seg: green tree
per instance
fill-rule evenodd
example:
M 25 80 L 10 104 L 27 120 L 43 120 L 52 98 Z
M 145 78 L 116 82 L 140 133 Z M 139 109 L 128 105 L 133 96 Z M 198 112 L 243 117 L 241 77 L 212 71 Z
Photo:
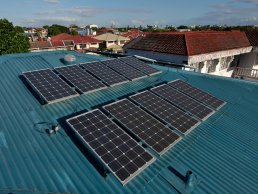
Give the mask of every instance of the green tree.
M 52 24 L 54 25 L 48 27 L 48 35 L 51 36 L 57 35 L 63 33 L 69 33 L 69 29 L 67 27 L 55 24 Z
M 24 31 L 23 27 L 19 26 L 15 26 L 15 30 L 19 33 L 24 33 Z
M 72 29 L 70 32 L 71 35 L 78 35 L 78 32 L 76 30 Z
M 23 34 L 18 31 L 13 25 L 13 24 L 6 19 L 0 19 L 0 55 L 6 54 L 17 53 L 28 52 L 30 47 L 29 41 L 27 37 L 23 36 Z

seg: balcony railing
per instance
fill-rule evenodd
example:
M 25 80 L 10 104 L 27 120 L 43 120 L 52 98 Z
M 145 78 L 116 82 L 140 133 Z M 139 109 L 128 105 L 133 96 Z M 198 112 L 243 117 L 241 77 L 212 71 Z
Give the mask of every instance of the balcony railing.
M 232 75 L 233 78 L 251 79 L 257 79 L 258 81 L 258 69 L 245 68 L 235 67 L 235 68 Z

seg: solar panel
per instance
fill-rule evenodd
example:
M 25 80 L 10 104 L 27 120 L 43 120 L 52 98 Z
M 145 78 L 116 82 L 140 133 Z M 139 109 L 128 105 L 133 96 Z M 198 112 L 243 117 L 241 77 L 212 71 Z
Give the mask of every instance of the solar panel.
M 165 84 L 162 85 L 151 89 L 151 91 L 152 91 L 163 98 L 167 100 L 178 107 L 190 113 L 198 118 L 202 120 L 206 119 L 207 117 L 214 113 L 214 111 L 207 107 L 190 97 L 180 92 Z
M 45 70 L 41 70 L 28 72 L 23 73 L 23 75 L 31 86 L 35 89 L 38 94 L 48 103 L 51 103 L 59 101 L 75 96 L 79 95 L 78 93 L 73 90 L 70 86 L 57 75 L 52 71 L 49 69 L 43 69 Z
M 83 69 L 76 65 L 72 65 L 72 66 L 61 67 L 54 69 L 69 82 L 79 90 L 80 92 L 85 93 L 92 92 L 101 89 L 106 88 L 106 86 L 94 77 L 87 72 L 83 70 Z
M 126 78 L 99 62 L 88 62 L 90 63 L 80 64 L 80 66 L 84 68 L 89 72 L 101 80 L 106 84 L 110 86 L 112 86 L 128 82 L 129 80 L 126 79 Z
M 199 89 L 181 80 L 177 80 L 170 82 L 168 85 L 173 87 L 178 90 L 188 95 L 210 107 L 216 110 L 217 110 L 222 107 L 225 103 L 225 102 L 211 95 L 210 94 Z
M 131 80 L 135 80 L 140 79 L 145 77 L 147 76 L 143 73 L 132 67 L 121 61 L 117 59 L 113 59 L 109 60 L 101 61 L 103 63 L 114 70 L 121 74 L 127 78 Z
M 124 185 L 127 183 L 148 166 L 156 160 L 149 152 L 144 149 L 133 139 L 127 134 L 118 126 L 99 110 L 95 108 L 95 110 L 77 116 L 69 119 L 66 121 L 77 134 L 86 144 L 91 151 L 93 151 L 110 172 Z
M 146 110 L 154 115 L 164 122 L 170 125 L 170 126 L 184 134 L 186 134 L 200 123 L 198 120 L 192 117 L 187 113 L 183 111 L 166 101 L 149 91 L 145 91 L 140 93 L 139 93 L 130 97 L 131 100 L 138 104 Z
M 148 75 L 152 75 L 161 73 L 162 72 L 150 66 L 138 59 L 134 57 L 122 57 L 124 58 L 119 58 L 119 60 L 120 60 L 135 68 Z
M 108 105 L 103 107 L 105 111 L 106 111 L 125 127 L 133 133 L 156 152 L 161 155 L 167 151 L 171 147 L 180 140 L 180 137 L 156 119 L 146 112 L 127 99 L 124 99 Z

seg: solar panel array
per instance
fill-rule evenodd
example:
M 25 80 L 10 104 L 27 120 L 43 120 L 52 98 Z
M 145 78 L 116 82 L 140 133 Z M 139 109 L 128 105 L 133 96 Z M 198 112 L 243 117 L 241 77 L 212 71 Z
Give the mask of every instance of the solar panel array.
M 146 64 L 140 60 L 134 57 L 123 57 L 118 59 L 120 60 L 135 68 L 144 73 L 148 75 L 152 75 L 157 74 L 162 72 Z
M 117 73 L 100 62 L 89 62 L 91 63 L 86 63 L 79 65 L 81 66 L 98 78 L 108 85 L 111 86 L 123 83 L 130 81 L 121 75 Z
M 55 70 L 60 74 L 70 83 L 77 88 L 80 92 L 85 93 L 98 90 L 104 88 L 106 88 L 106 86 L 94 77 L 88 73 L 78 66 L 76 65 L 71 65 L 73 66 L 69 66 L 57 68 Z
M 117 59 L 114 59 L 110 60 L 106 60 L 101 62 L 106 65 L 119 73 L 130 80 L 134 80 L 142 78 L 147 76 L 145 74 L 132 67 Z
M 173 132 L 168 128 L 152 116 L 134 104 L 130 101 L 126 99 L 123 100 L 104 106 L 104 110 L 114 117 L 116 120 L 133 133 L 160 155 L 164 153 L 177 142 L 180 140 L 179 136 Z
M 225 104 L 225 102 L 195 87 L 181 80 L 177 80 L 170 82 L 168 85 L 173 87 L 178 90 L 188 95 L 210 107 L 216 110 L 218 109 Z
M 118 126 L 99 110 L 97 109 L 90 112 L 71 118 L 67 120 L 68 124 L 72 127 L 88 146 L 98 157 L 105 165 L 119 180 L 123 185 L 130 181 L 134 177 L 148 166 L 155 160 L 153 156 L 147 151 L 141 147 L 138 143 L 127 134 Z
M 153 114 L 160 119 L 174 128 L 178 130 L 182 133 L 186 134 L 193 128 L 199 124 L 199 121 L 191 116 L 185 112 L 176 107 L 170 103 L 166 101 L 149 91 L 145 91 L 129 97 L 132 100 L 144 108 L 144 109 Z
M 52 71 L 49 69 L 46 69 L 42 70 L 34 71 L 23 73 L 23 75 L 30 84 L 39 94 L 47 103 L 58 101 L 72 97 L 78 95 L 78 93 L 73 90 L 68 84 L 59 77 Z
M 152 91 L 163 98 L 167 100 L 178 107 L 190 113 L 200 119 L 203 120 L 212 114 L 214 111 L 209 108 L 205 106 L 199 102 L 188 96 L 178 91 L 167 85 L 163 84 L 163 85 L 153 88 L 150 90 Z

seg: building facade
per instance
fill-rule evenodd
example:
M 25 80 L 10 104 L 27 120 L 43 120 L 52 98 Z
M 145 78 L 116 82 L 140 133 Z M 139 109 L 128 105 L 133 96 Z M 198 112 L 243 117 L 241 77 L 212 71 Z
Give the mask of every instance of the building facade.
M 236 31 L 230 31 L 228 32 L 190 32 L 178 33 L 180 32 L 167 33 L 149 34 L 139 39 L 133 43 L 124 46 L 125 53 L 129 55 L 137 55 L 161 61 L 171 62 L 171 63 L 188 65 L 194 67 L 197 72 L 208 73 L 224 76 L 231 77 L 234 67 L 241 67 L 252 68 L 257 62 L 257 55 L 244 32 Z

